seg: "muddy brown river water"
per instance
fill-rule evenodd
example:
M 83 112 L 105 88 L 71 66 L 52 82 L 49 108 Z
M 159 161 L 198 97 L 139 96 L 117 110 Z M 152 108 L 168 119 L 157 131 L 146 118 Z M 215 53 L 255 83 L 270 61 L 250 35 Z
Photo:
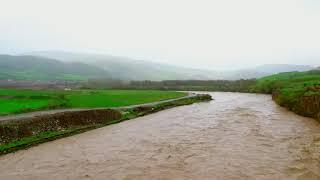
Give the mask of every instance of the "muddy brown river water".
M 280 107 L 274 103 L 269 95 L 263 95 L 232 93 L 211 93 L 215 101 L 174 108 L 132 120 L 109 126 L 66 138 L 43 144 L 29 149 L 6 155 L 0 157 L 0 179 L 6 180 L 13 179 L 44 179 L 48 180 L 73 179 L 162 179 L 279 179 L 320 179 L 320 123 L 312 119 L 299 116 Z

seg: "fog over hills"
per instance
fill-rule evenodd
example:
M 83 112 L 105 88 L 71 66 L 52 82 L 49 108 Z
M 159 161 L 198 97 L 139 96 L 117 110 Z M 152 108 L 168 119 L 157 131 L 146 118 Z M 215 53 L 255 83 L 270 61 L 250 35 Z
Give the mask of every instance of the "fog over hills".
M 273 70 L 266 72 L 254 67 L 266 64 L 291 64 L 319 66 L 320 48 L 320 1 L 314 0 L 240 0 L 230 0 L 226 1 L 216 0 L 199 1 L 195 0 L 185 1 L 180 0 L 174 1 L 170 0 L 154 1 L 142 0 L 134 1 L 126 0 L 122 1 L 116 0 L 102 1 L 98 0 L 84 1 L 71 0 L 65 1 L 39 0 L 2 0 L 0 8 L 0 54 L 19 54 L 37 51 L 52 51 L 50 52 L 36 52 L 35 55 L 49 56 L 55 59 L 71 60 L 91 62 L 101 65 L 117 77 L 137 79 L 143 79 L 147 77 L 151 79 L 194 78 L 227 79 L 258 77 L 262 75 L 285 70 L 288 71 L 292 68 Z M 152 71 L 141 75 L 141 71 L 136 67 L 129 67 L 119 74 L 117 67 L 127 59 L 131 65 L 138 64 L 145 71 Z M 97 63 L 99 59 L 107 59 L 109 62 Z M 155 62 L 159 68 L 149 67 Z M 232 69 L 231 74 L 226 74 L 226 69 Z M 112 66 L 112 60 L 117 62 L 117 66 Z M 114 56 L 122 56 L 118 62 Z M 140 60 L 147 61 L 142 67 Z M 140 61 L 133 64 L 133 59 Z M 98 55 L 94 53 L 108 54 L 106 55 Z M 171 64 L 170 68 L 164 64 Z M 241 67 L 242 71 L 235 71 Z M 209 69 L 209 72 L 201 69 Z
M 82 63 L 99 68 L 104 69 L 109 76 L 108 78 L 131 80 L 166 80 L 177 79 L 181 80 L 192 79 L 198 80 L 219 79 L 225 79 L 229 80 L 257 78 L 264 76 L 281 72 L 298 71 L 306 71 L 314 68 L 310 66 L 298 65 L 276 64 L 269 64 L 247 69 L 233 70 L 227 70 L 223 71 L 219 70 L 193 69 L 164 64 L 141 60 L 137 60 L 126 57 L 97 54 L 78 53 L 58 51 L 41 51 L 37 52 L 26 53 L 30 55 L 54 59 L 67 63 Z
M 300 71 L 307 71 L 312 69 L 312 66 L 305 65 L 301 65 L 283 64 L 267 64 L 265 65 L 259 66 L 255 68 L 257 71 L 272 74 L 282 72 Z

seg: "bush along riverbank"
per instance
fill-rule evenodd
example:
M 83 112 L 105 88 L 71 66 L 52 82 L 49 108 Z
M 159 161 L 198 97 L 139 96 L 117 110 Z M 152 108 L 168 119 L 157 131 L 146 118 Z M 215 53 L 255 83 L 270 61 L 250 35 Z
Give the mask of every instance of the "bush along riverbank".
M 300 72 L 294 72 L 282 73 L 270 76 L 265 77 L 258 80 L 256 84 L 251 88 L 251 92 L 272 94 L 272 97 L 275 102 L 280 105 L 287 108 L 292 111 L 298 114 L 303 116 L 310 117 L 320 120 L 320 70 L 312 70 L 314 71 Z
M 166 102 L 155 103 L 154 105 L 145 105 L 126 108 L 102 109 L 98 109 L 75 111 L 59 112 L 61 113 L 43 115 L 30 118 L 15 120 L 11 120 L 0 122 L 0 155 L 23 149 L 42 143 L 69 136 L 108 125 L 120 122 L 149 114 L 177 106 L 187 105 L 199 102 L 203 102 L 212 100 L 211 95 L 197 95 L 179 99 Z

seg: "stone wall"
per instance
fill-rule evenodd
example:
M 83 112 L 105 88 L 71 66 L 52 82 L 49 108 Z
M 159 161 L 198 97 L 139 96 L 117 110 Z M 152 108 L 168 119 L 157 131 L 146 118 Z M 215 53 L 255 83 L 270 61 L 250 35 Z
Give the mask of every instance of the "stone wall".
M 320 120 L 320 96 L 318 95 L 307 95 L 309 96 L 304 96 L 300 97 L 299 102 L 298 108 L 299 110 L 299 114 L 301 114 L 309 117 L 313 117 L 319 120 Z
M 4 144 L 13 140 L 16 140 L 38 134 L 43 132 L 52 131 L 58 131 L 63 130 L 74 127 L 78 127 L 90 125 L 107 123 L 111 121 L 117 120 L 121 118 L 121 113 L 118 111 L 110 109 L 98 109 L 94 110 L 72 111 L 51 114 L 47 115 L 35 116 L 35 117 L 18 120 L 2 122 L 0 124 L 0 144 Z

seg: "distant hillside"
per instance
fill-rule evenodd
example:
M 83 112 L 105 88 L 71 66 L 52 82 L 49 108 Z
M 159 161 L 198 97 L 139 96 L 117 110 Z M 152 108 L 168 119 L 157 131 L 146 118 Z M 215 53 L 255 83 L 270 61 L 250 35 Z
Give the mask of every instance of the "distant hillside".
M 166 80 L 220 80 L 218 79 L 226 80 L 249 79 L 262 77 L 282 72 L 297 71 L 306 71 L 313 68 L 309 66 L 279 64 L 270 64 L 247 69 L 223 71 L 198 69 L 180 67 L 158 63 L 140 60 L 131 59 L 126 57 L 115 56 L 96 54 L 74 53 L 59 51 L 42 51 L 36 52 L 27 53 L 27 55 L 35 57 L 36 55 L 39 59 L 49 60 L 49 59 L 62 61 L 65 68 L 58 68 L 61 69 L 69 69 L 62 72 L 55 70 L 56 74 L 54 77 L 62 78 L 66 77 L 78 79 L 86 79 L 94 77 L 103 78 L 109 78 L 127 80 L 151 80 L 155 81 Z M 33 76 L 29 73 L 20 77 L 30 78 L 28 76 Z M 49 78 L 52 76 L 44 75 L 43 78 Z M 83 67 L 83 71 L 78 71 L 81 69 L 79 66 Z M 70 63 L 72 63 L 72 68 L 70 67 Z M 215 67 L 207 67 L 211 69 Z M 46 70 L 42 73 L 46 74 Z M 31 65 L 34 62 L 30 62 Z M 29 69 L 32 68 L 30 65 Z
M 305 65 L 300 65 L 282 64 L 267 64 L 265 65 L 259 66 L 255 68 L 255 70 L 261 72 L 270 74 L 274 74 L 282 72 L 302 71 L 308 71 L 313 69 L 313 67 Z
M 179 79 L 208 79 L 215 78 L 219 77 L 219 73 L 215 73 L 212 71 L 187 68 L 178 67 L 164 64 L 132 59 L 125 57 L 112 56 L 108 55 L 90 54 L 74 53 L 55 51 L 49 51 L 43 52 L 33 52 L 28 54 L 39 56 L 51 58 L 60 60 L 64 62 L 80 62 L 103 68 L 105 70 L 111 75 L 111 78 L 129 80 L 156 80 Z
M 28 80 L 86 80 L 89 78 L 100 77 L 104 77 L 109 76 L 107 72 L 100 68 L 77 62 L 69 63 L 65 63 L 52 59 L 42 57 L 26 56 L 20 56 L 0 55 L 0 79 L 5 79 Z
M 306 71 L 313 68 L 309 66 L 277 64 L 264 65 L 254 68 L 238 70 L 228 71 L 207 70 L 178 67 L 164 64 L 132 59 L 124 57 L 96 54 L 73 53 L 57 51 L 42 51 L 40 52 L 33 52 L 28 54 L 37 56 L 41 56 L 60 60 L 66 62 L 80 62 L 102 68 L 108 72 L 111 78 L 129 80 L 152 80 L 156 81 L 163 80 L 188 80 L 192 79 L 197 80 L 217 80 L 222 79 L 229 80 L 246 79 L 257 78 L 281 72 L 298 71 Z

